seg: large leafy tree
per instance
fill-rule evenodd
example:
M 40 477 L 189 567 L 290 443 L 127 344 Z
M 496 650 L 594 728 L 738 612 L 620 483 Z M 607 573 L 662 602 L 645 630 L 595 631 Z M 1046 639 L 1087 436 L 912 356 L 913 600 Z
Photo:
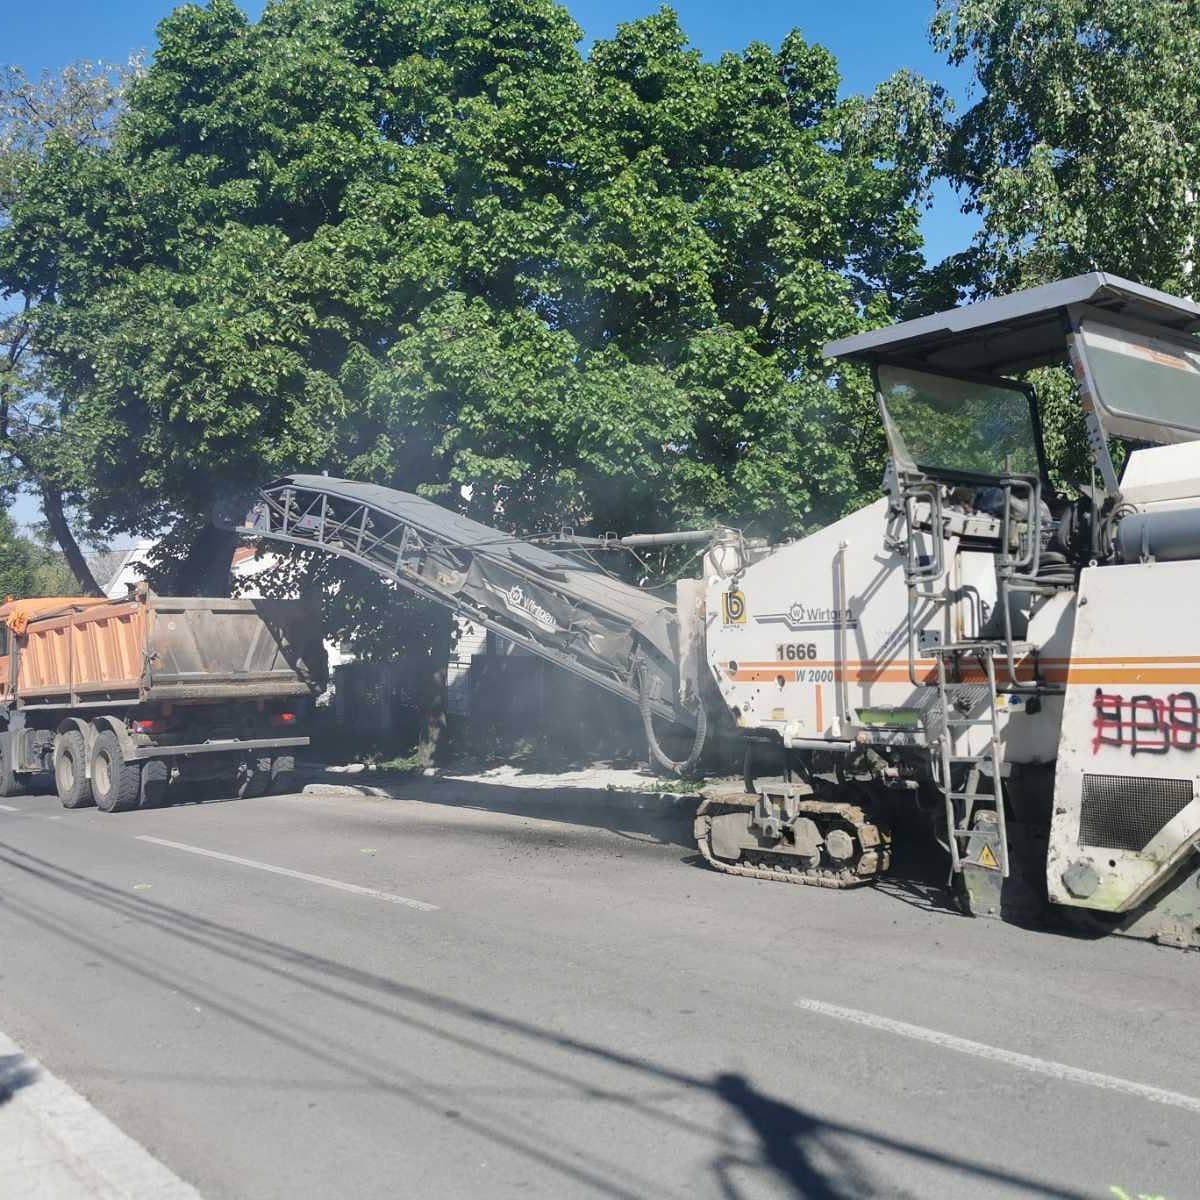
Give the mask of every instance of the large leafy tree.
M 98 590 L 67 518 L 70 505 L 81 497 L 71 478 L 76 474 L 71 440 L 64 436 L 63 418 L 70 402 L 64 395 L 54 393 L 40 346 L 39 323 L 58 295 L 59 263 L 56 249 L 70 245 L 58 230 L 55 237 L 37 240 L 42 259 L 38 271 L 22 272 L 24 287 L 0 279 L 0 481 L 10 491 L 21 486 L 38 494 L 51 532 L 61 547 L 81 589 L 94 592 Z M 126 81 L 139 69 L 136 60 L 126 67 L 86 63 L 73 64 L 60 74 L 31 79 L 18 67 L 0 68 L 0 230 L 11 221 L 13 213 L 27 214 L 31 190 L 40 184 L 40 168 L 47 157 L 56 163 L 63 151 L 105 147 Z
M 252 24 L 230 0 L 180 8 L 160 26 L 154 62 L 132 91 L 110 148 L 55 142 L 32 167 L 0 241 L 0 287 L 54 298 L 38 327 L 57 389 L 71 400 L 64 434 L 93 520 L 102 531 L 170 531 L 176 586 L 197 587 L 215 547 L 199 534 L 213 501 L 282 470 L 318 467 L 428 492 L 511 527 L 653 528 L 723 519 L 779 534 L 837 514 L 877 481 L 873 449 L 860 435 L 873 417 L 860 385 L 830 377 L 818 351 L 824 341 L 886 311 L 918 268 L 914 172 L 873 105 L 839 101 L 837 68 L 827 52 L 791 34 L 776 51 L 759 43 L 710 63 L 689 47 L 669 9 L 629 25 L 581 57 L 578 27 L 550 0 L 277 0 Z
M 982 227 L 972 246 L 931 272 L 925 307 L 943 307 L 958 292 L 979 296 L 1012 290 L 1099 268 L 1184 295 L 1194 292 L 1195 247 L 1200 221 L 1200 98 L 1195 83 L 1200 66 L 1200 7 L 1188 0 L 940 0 L 931 31 L 934 45 L 975 77 L 971 103 L 951 127 L 940 169 L 961 191 L 966 208 L 979 214 Z M 1052 470 L 1062 484 L 1087 480 L 1090 468 L 1081 415 L 1065 371 L 1037 372 Z
M 932 31 L 935 45 L 976 77 L 975 100 L 955 124 L 944 169 L 982 220 L 981 236 L 962 264 L 971 267 L 965 276 L 977 290 L 1005 290 L 1100 267 L 1175 292 L 1191 293 L 1195 242 L 1200 226 L 1200 8 L 1190 0 L 940 0 Z

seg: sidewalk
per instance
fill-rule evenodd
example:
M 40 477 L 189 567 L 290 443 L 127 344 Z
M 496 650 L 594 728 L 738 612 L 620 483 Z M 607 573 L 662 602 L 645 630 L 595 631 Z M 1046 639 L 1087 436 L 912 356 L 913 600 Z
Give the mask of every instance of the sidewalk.
M 428 773 L 405 774 L 370 771 L 329 770 L 309 776 L 302 793 L 314 797 L 350 797 L 376 803 L 392 801 L 444 806 L 587 828 L 603 828 L 651 842 L 695 850 L 694 821 L 700 798 L 694 783 L 678 783 L 640 770 L 599 765 L 562 771 L 533 771 L 508 765 L 479 768 L 459 764 Z
M 83 1097 L 27 1055 L 4 1034 L 0 1032 L 0 1200 L 200 1200 L 199 1194 L 107 1119 Z
M 694 808 L 699 798 L 698 791 L 642 769 L 609 767 L 601 765 L 558 771 L 531 771 L 509 764 L 480 769 L 454 765 L 422 773 L 398 774 L 361 769 L 301 764 L 307 769 L 302 790 L 306 794 L 384 797 L 400 798 L 405 790 L 432 779 L 445 783 L 480 784 L 532 792 L 558 792 L 560 800 L 578 792 L 582 802 L 594 802 L 596 792 L 605 792 L 605 802 L 615 808 L 668 811 Z

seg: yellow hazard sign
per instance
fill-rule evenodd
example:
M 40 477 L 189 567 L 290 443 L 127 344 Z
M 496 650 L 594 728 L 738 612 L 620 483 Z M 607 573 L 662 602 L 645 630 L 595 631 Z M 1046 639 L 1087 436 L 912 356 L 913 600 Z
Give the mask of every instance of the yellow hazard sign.
M 982 848 L 978 856 L 977 865 L 986 868 L 995 870 L 999 870 L 999 864 L 990 846 L 985 843 Z

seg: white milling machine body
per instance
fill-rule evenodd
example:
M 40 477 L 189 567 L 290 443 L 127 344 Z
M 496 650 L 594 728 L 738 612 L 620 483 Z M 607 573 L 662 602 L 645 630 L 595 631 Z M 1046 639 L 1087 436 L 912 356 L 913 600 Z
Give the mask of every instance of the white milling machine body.
M 1093 273 L 832 343 L 826 356 L 870 365 L 891 455 L 884 498 L 803 539 L 756 556 L 733 535 L 713 546 L 705 560 L 705 649 L 715 685 L 759 763 L 782 761 L 782 778 L 754 783 L 748 766 L 746 796 L 709 800 L 697 819 L 697 840 L 710 863 L 730 872 L 834 887 L 869 881 L 889 868 L 891 818 L 906 808 L 930 815 L 964 907 L 979 915 L 1029 916 L 1048 902 L 1090 925 L 1184 945 L 1200 945 L 1200 634 L 1189 620 L 1200 586 L 1200 363 L 1200 306 L 1106 274 Z M 1071 500 L 1055 494 L 1046 476 L 1037 397 L 1017 376 L 1052 363 L 1072 368 L 1092 456 L 1092 483 Z M 1119 480 L 1110 455 L 1110 438 L 1133 444 Z

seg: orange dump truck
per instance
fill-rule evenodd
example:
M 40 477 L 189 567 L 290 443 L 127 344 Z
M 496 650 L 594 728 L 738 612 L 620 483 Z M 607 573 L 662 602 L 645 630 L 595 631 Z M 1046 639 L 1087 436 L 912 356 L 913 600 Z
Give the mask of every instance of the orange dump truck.
M 233 792 L 242 796 L 289 788 L 294 766 L 294 751 L 309 741 L 298 730 L 302 710 L 326 671 L 319 615 L 306 601 L 160 597 L 144 589 L 127 599 L 51 598 L 11 601 L 0 606 L 0 795 L 18 791 L 37 773 L 52 773 L 60 800 L 67 809 L 96 805 L 105 811 L 120 811 L 160 802 L 173 780 L 227 778 Z

